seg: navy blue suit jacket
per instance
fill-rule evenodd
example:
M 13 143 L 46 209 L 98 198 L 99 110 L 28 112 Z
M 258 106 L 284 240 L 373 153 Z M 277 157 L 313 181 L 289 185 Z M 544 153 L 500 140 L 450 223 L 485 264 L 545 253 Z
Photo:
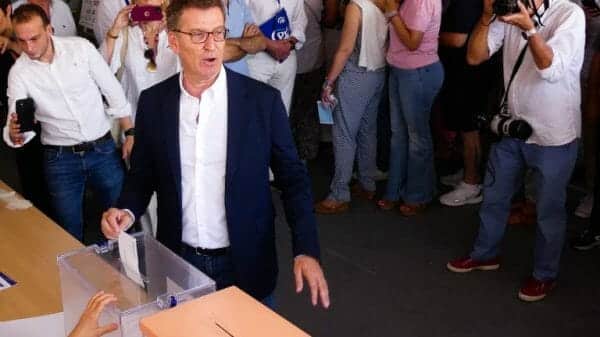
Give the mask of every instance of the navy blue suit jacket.
M 225 179 L 225 210 L 232 257 L 237 285 L 259 300 L 270 294 L 275 288 L 278 268 L 275 246 L 274 213 L 269 182 L 269 166 L 282 187 L 282 198 L 287 220 L 290 226 L 294 256 L 303 254 L 318 258 L 320 253 L 309 176 L 295 149 L 288 121 L 279 91 L 267 85 L 226 69 L 228 96 L 227 156 Z M 142 92 L 138 105 L 135 141 L 131 160 L 132 164 L 116 207 L 129 209 L 138 218 L 144 213 L 152 193 L 156 190 L 158 198 L 158 214 L 157 239 L 177 254 L 181 253 L 182 219 L 181 168 L 179 140 L 179 108 L 181 91 L 178 74 Z

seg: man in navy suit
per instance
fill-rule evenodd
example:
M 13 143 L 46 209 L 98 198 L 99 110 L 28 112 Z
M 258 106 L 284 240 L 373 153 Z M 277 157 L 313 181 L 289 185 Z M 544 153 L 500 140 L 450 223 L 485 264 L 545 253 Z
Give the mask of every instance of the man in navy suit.
M 296 291 L 301 292 L 305 281 L 309 286 L 313 305 L 329 306 L 328 286 L 318 261 L 320 253 L 308 174 L 296 152 L 280 93 L 272 87 L 225 69 L 222 65 L 226 34 L 223 9 L 220 0 L 173 0 L 166 12 L 170 46 L 180 59 L 182 72 L 143 92 L 140 97 L 136 122 L 136 141 L 132 154 L 131 167 L 116 208 L 111 208 L 102 215 L 102 232 L 109 238 L 116 238 L 121 231 L 128 229 L 136 218 L 142 215 L 153 192 L 158 193 L 158 216 L 157 239 L 214 279 L 219 289 L 234 284 L 256 298 L 270 305 L 277 278 L 277 261 L 275 249 L 274 213 L 269 182 L 269 166 L 281 185 L 283 202 L 292 237 Z

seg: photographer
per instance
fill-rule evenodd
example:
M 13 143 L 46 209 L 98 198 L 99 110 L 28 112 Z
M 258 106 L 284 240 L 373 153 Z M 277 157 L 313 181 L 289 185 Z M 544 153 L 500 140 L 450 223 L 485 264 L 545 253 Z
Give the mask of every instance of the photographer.
M 566 189 L 577 158 L 577 139 L 580 134 L 580 86 L 579 75 L 583 59 L 585 34 L 585 19 L 583 11 L 569 0 L 529 0 L 526 5 L 509 0 L 484 0 L 483 13 L 469 40 L 467 58 L 469 64 L 479 64 L 487 60 L 499 49 L 503 47 L 504 82 L 506 87 L 504 116 L 495 116 L 491 128 L 504 137 L 491 148 L 484 185 L 484 197 L 480 212 L 480 228 L 474 247 L 469 256 L 449 262 L 446 267 L 455 272 L 468 272 L 474 270 L 496 270 L 499 266 L 499 245 L 504 234 L 511 201 L 526 166 L 535 170 L 537 181 L 537 233 L 533 274 L 519 290 L 519 299 L 526 301 L 537 301 L 542 299 L 555 287 L 566 230 Z

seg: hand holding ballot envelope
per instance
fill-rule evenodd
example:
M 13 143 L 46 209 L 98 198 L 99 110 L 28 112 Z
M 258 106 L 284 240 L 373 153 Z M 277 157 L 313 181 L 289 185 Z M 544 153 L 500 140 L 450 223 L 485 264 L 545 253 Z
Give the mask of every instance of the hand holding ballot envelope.
M 133 223 L 134 219 L 132 218 L 131 214 L 124 210 L 114 208 L 110 208 L 103 214 L 101 222 L 101 229 L 106 238 L 111 239 L 117 239 L 121 231 L 127 230 Z

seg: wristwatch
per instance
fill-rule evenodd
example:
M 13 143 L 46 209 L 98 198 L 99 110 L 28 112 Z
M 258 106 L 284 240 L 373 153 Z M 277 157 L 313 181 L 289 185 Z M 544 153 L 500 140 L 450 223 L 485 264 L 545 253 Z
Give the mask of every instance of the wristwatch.
M 124 131 L 124 135 L 127 137 L 128 136 L 134 136 L 135 134 L 135 128 L 131 127 L 133 128 L 130 128 Z
M 528 39 L 532 36 L 538 32 L 536 28 L 534 27 L 528 30 L 523 32 L 525 38 Z

